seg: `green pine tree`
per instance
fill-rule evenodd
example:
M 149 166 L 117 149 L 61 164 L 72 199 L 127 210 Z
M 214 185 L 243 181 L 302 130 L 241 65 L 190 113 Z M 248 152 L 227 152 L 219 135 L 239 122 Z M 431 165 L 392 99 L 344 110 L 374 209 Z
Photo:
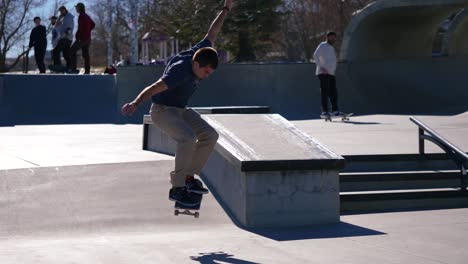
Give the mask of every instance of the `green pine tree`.
M 258 55 L 268 50 L 271 45 L 274 41 L 274 33 L 278 31 L 282 14 L 279 9 L 283 0 L 240 0 L 235 3 L 233 11 L 227 19 L 223 34 L 229 40 L 225 47 L 233 53 L 237 62 L 251 61 L 255 61 Z

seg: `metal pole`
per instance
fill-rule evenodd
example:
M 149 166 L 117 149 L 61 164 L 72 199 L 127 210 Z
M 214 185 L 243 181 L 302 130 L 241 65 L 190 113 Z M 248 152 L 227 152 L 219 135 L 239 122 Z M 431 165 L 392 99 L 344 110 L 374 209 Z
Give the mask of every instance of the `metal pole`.
M 137 36 L 138 28 L 137 21 L 138 5 L 138 1 L 136 0 L 131 0 L 130 3 L 130 14 L 131 42 L 131 58 L 130 60 L 132 65 L 136 64 L 138 60 L 138 40 Z
M 168 45 L 167 41 L 164 41 L 163 48 L 164 46 L 164 62 L 167 63 L 168 55 Z
M 160 48 L 159 46 L 159 60 L 164 60 L 163 55 L 163 44 L 162 40 L 159 44 Z
M 418 131 L 419 148 L 419 154 L 425 154 L 425 149 L 424 140 L 422 136 L 424 135 L 424 130 L 421 128 L 419 128 Z
M 173 38 L 171 40 L 171 56 L 174 56 L 176 54 L 175 49 L 175 42 L 176 40 L 177 39 Z
M 467 172 L 465 167 L 462 163 L 461 168 L 461 191 L 466 192 L 467 190 L 467 185 L 466 178 Z
M 112 0 L 107 0 L 108 10 L 108 15 L 107 28 L 108 32 L 107 45 L 107 65 L 112 65 L 113 63 L 113 54 L 112 39 L 112 35 L 113 29 L 112 31 L 113 25 L 113 5 Z
M 22 60 L 23 64 L 23 73 L 26 73 L 26 59 L 25 46 L 23 46 L 23 62 Z

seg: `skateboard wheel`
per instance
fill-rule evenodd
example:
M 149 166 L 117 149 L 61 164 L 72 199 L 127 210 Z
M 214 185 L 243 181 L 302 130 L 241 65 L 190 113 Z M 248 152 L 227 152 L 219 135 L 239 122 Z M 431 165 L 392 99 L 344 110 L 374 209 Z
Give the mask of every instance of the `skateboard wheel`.
M 194 216 L 195 218 L 199 218 L 199 212 L 195 212 Z
M 174 213 L 175 216 L 178 216 L 179 215 L 179 211 L 177 210 L 175 210 Z

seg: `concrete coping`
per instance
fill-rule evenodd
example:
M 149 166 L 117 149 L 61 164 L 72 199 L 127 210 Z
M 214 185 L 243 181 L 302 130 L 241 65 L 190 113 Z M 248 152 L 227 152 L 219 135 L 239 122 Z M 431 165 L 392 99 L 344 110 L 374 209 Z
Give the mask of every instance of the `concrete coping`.
M 336 170 L 344 169 L 344 159 L 340 156 L 328 149 L 315 139 L 301 131 L 288 121 L 278 114 L 263 114 L 241 115 L 232 114 L 234 115 L 204 115 L 203 118 L 215 128 L 220 135 L 215 151 L 219 152 L 222 156 L 238 166 L 243 172 L 252 171 L 294 171 L 327 169 Z
M 219 106 L 217 107 L 192 107 L 192 109 L 196 111 L 200 114 L 255 114 L 270 113 L 271 111 L 269 106 Z M 144 124 L 153 124 L 150 115 L 145 115 L 143 120 Z
M 271 112 L 270 107 L 266 106 L 222 106 L 220 107 L 193 107 L 194 110 L 201 114 L 256 114 L 269 113 Z
M 271 112 L 270 107 L 266 106 L 221 106 L 219 107 L 194 107 L 192 108 L 200 114 L 254 114 L 269 113 Z M 145 115 L 143 120 L 144 124 L 153 124 L 152 120 L 150 115 Z

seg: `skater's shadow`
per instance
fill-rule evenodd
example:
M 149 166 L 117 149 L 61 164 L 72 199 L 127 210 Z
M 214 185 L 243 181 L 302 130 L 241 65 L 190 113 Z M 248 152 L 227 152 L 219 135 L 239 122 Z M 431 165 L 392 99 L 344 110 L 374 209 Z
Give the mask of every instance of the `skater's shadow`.
M 212 253 L 198 253 L 201 255 L 197 256 L 191 256 L 190 259 L 194 261 L 197 261 L 202 264 L 213 264 L 221 262 L 223 263 L 242 264 L 258 264 L 257 262 L 253 262 L 239 259 L 234 257 L 235 256 L 224 252 L 214 252 Z

